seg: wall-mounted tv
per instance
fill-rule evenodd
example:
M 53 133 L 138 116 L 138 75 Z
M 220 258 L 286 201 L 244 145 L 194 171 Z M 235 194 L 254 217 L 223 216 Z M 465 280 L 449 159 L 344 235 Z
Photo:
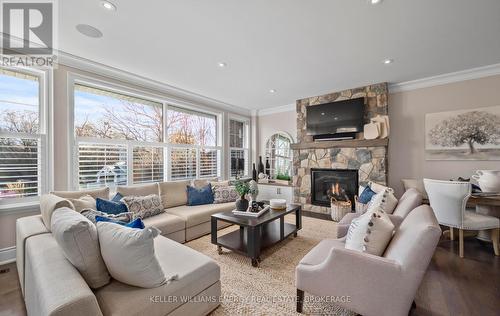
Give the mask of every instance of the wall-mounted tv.
M 364 98 L 353 99 L 340 101 L 324 104 L 310 106 L 306 107 L 306 126 L 307 134 L 315 136 L 322 135 L 347 134 L 354 134 L 358 132 L 362 132 L 364 124 Z

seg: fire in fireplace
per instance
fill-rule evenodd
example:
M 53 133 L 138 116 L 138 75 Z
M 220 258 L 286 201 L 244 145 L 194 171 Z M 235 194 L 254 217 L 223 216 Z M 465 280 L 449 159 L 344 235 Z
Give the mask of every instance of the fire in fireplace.
M 330 206 L 330 202 L 332 198 L 338 201 L 350 201 L 353 208 L 355 207 L 354 198 L 357 194 L 358 186 L 358 170 L 342 169 L 319 169 L 313 168 L 311 171 L 311 202 L 313 205 L 324 206 Z

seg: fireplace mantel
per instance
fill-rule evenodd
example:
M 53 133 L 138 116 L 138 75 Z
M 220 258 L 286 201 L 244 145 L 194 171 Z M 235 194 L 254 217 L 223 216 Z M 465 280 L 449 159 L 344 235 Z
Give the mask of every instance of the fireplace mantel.
M 352 140 L 326 141 L 310 142 L 304 142 L 292 144 L 291 148 L 295 150 L 308 149 L 317 149 L 340 148 L 345 148 L 368 147 L 383 147 L 388 146 L 389 141 L 386 137 L 386 139 L 362 140 L 358 139 Z

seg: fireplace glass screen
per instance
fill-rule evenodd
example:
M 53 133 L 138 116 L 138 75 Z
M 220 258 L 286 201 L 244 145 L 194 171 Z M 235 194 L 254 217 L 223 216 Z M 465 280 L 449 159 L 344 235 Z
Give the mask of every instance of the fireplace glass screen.
M 313 205 L 324 206 L 330 206 L 331 198 L 340 201 L 351 201 L 353 210 L 354 208 L 354 198 L 357 194 L 358 186 L 358 170 L 336 169 L 311 169 L 311 202 Z

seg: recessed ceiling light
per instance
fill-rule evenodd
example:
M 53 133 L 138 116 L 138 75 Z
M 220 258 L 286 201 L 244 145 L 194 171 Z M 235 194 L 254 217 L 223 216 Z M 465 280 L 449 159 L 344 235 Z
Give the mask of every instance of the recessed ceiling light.
M 223 62 L 219 62 L 218 65 L 218 66 L 222 68 L 227 67 L 227 63 Z
M 392 59 L 386 59 L 382 62 L 387 65 L 392 63 L 395 61 Z
M 108 1 L 102 0 L 101 2 L 101 6 L 107 10 L 112 11 L 116 11 L 116 6 L 112 3 Z
M 276 90 L 274 89 L 270 89 L 269 92 L 272 93 L 276 93 Z
M 374 5 L 377 4 L 381 3 L 383 0 L 369 0 L 370 3 Z
M 76 29 L 82 34 L 89 37 L 95 38 L 99 38 L 103 36 L 103 33 L 98 29 L 92 26 L 85 24 L 78 24 L 77 26 L 76 24 Z

